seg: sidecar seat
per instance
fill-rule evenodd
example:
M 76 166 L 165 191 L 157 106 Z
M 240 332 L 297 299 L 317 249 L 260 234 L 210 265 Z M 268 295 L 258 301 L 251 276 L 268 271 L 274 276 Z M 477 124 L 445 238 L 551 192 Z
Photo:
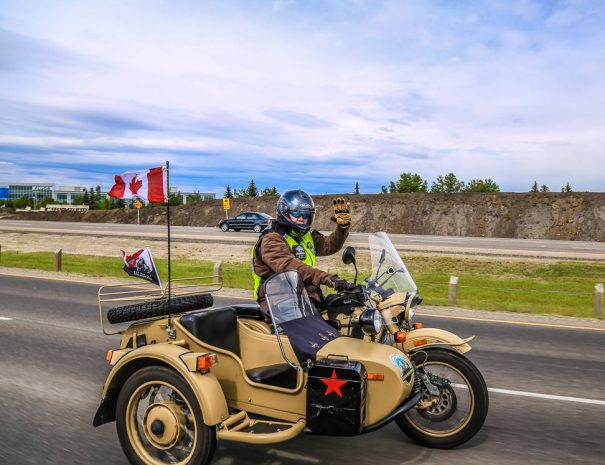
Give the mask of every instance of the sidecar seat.
M 235 306 L 208 310 L 203 310 L 182 316 L 180 320 L 185 329 L 198 339 L 211 345 L 231 352 L 238 357 L 241 357 L 237 321 L 238 315 Z M 292 389 L 297 386 L 297 372 L 286 363 L 254 368 L 246 371 L 246 374 L 253 382 Z M 261 312 L 252 305 L 242 310 L 245 305 L 241 305 L 240 310 L 248 317 L 264 319 Z
M 181 317 L 180 322 L 186 329 L 198 339 L 211 345 L 231 352 L 240 357 L 240 351 L 236 311 L 231 307 L 217 308 L 219 309 L 204 310 L 188 314 Z

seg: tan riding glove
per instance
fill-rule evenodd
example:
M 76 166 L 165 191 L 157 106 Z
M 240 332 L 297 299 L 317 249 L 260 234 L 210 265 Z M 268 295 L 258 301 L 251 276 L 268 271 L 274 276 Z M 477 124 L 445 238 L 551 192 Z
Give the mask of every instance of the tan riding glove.
M 334 214 L 331 218 L 332 221 L 336 222 L 339 227 L 344 228 L 349 228 L 351 223 L 350 202 L 343 198 L 338 198 L 333 201 Z

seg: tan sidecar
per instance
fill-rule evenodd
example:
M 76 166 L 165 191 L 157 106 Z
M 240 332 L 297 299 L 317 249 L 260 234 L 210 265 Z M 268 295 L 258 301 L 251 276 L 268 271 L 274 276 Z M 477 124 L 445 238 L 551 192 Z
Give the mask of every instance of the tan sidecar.
M 296 272 L 288 271 L 274 276 L 266 282 L 271 325 L 256 305 L 239 305 L 188 312 L 174 316 L 138 321 L 122 331 L 121 346 L 108 353 L 108 361 L 112 367 L 104 386 L 101 404 L 94 418 L 94 426 L 116 420 L 118 436 L 125 453 L 132 464 L 207 464 L 212 459 L 217 440 L 264 444 L 279 442 L 294 438 L 302 432 L 337 436 L 363 434 L 378 429 L 416 406 L 421 396 L 413 365 L 404 353 L 393 347 L 343 336 L 323 320 L 312 306 Z

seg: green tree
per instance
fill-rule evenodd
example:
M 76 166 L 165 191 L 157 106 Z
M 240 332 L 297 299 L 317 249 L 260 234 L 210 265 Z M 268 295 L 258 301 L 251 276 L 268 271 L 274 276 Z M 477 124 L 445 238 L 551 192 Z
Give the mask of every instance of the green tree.
M 52 204 L 61 203 L 63 202 L 58 202 L 53 199 L 52 197 L 48 196 L 47 196 L 38 201 L 37 203 L 37 207 L 40 208 L 44 208 L 47 206 L 45 205 Z
M 258 190 L 255 184 L 253 179 L 252 179 L 246 191 L 246 194 L 244 194 L 248 197 L 257 197 L 259 194 Z
M 279 196 L 279 194 L 275 186 L 271 187 L 271 188 L 267 186 L 261 191 L 260 195 L 263 196 Z
M 169 202 L 171 206 L 175 206 L 182 205 L 183 201 L 182 195 L 179 190 L 178 192 L 170 194 L 169 197 Z
M 438 193 L 449 193 L 460 192 L 464 191 L 465 187 L 464 181 L 459 181 L 454 173 L 451 172 L 445 175 L 446 176 L 441 175 L 434 181 L 431 187 L 431 192 Z
M 72 204 L 75 205 L 83 205 L 84 203 L 84 196 L 82 195 L 74 195 L 76 196 L 72 196 Z
M 492 179 L 488 178 L 486 179 L 474 179 L 470 181 L 467 185 L 464 190 L 466 192 L 500 192 L 499 186 Z
M 391 181 L 389 187 L 389 192 L 392 193 L 415 192 L 427 192 L 427 181 L 423 180 L 419 174 L 408 172 L 404 172 L 406 173 L 401 173 L 399 179 L 395 182 Z
M 562 187 L 561 191 L 566 193 L 573 192 L 572 187 L 568 181 L 565 186 Z
M 548 192 L 550 191 L 549 187 L 547 185 L 543 184 L 540 188 L 540 192 L 544 192 L 542 193 Z
M 359 183 L 357 182 L 355 183 L 354 194 L 360 194 L 360 192 Z
M 196 192 L 196 193 L 188 195 L 186 200 L 186 204 L 189 205 L 197 203 L 202 201 L 202 196 L 198 193 L 200 192 Z
M 387 194 L 388 192 L 387 186 L 383 185 L 381 187 L 381 193 L 383 194 Z
M 539 192 L 537 180 L 536 180 L 532 186 L 532 189 L 531 187 L 530 192 L 535 193 Z
M 91 201 L 90 196 L 88 190 L 84 189 L 83 188 L 82 204 L 85 205 L 89 205 L 90 207 Z
M 89 204 L 91 209 L 96 209 L 97 202 L 96 199 L 95 193 L 93 187 L 90 187 L 89 192 L 89 196 L 90 202 Z
M 231 199 L 233 198 L 233 194 L 231 190 L 230 185 L 227 185 L 224 195 L 224 198 L 228 198 Z

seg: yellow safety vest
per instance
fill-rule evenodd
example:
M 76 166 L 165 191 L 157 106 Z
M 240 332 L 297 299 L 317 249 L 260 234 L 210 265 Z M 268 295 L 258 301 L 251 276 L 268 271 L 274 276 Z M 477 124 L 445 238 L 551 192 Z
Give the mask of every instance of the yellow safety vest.
M 300 242 L 297 241 L 286 233 L 283 237 L 293 254 L 307 265 L 314 267 L 316 263 L 316 256 L 314 242 L 310 231 L 308 231 L 302 238 Z M 261 235 L 251 250 L 251 259 L 254 284 L 254 298 L 258 301 L 258 291 L 262 283 L 267 278 L 263 278 L 256 273 L 254 267 L 254 261 L 256 250 L 260 243 L 264 234 Z M 301 260 L 302 252 L 304 250 L 305 258 Z M 294 249 L 301 246 L 302 251 Z

